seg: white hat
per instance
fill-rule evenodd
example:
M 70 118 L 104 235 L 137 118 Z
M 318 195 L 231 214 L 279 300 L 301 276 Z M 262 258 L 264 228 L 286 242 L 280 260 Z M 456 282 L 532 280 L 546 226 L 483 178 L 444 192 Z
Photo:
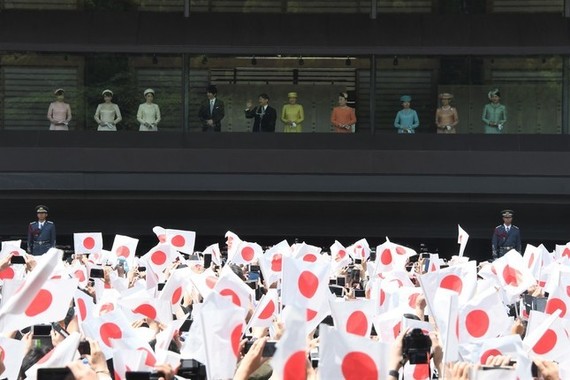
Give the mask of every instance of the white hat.
M 148 93 L 152 93 L 154 95 L 155 93 L 153 89 L 151 88 L 149 88 L 144 91 L 144 95 L 145 97 Z
M 104 89 L 106 90 L 103 90 L 102 95 L 104 96 L 106 93 L 110 93 L 112 97 L 114 95 L 112 91 L 108 89 Z

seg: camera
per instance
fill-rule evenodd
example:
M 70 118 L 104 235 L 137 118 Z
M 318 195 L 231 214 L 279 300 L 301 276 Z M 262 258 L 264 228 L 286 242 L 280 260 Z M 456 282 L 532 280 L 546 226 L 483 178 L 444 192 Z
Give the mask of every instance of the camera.
M 206 379 L 206 373 L 205 366 L 201 363 L 193 359 L 182 359 L 181 364 L 178 370 L 177 375 L 181 376 L 181 377 L 193 380 L 201 380 Z
M 151 371 L 153 372 L 145 371 L 127 371 L 125 374 L 126 380 L 157 380 L 161 377 L 165 376 L 163 372 L 159 371 Z
M 410 364 L 424 364 L 429 363 L 431 347 L 432 343 L 430 337 L 424 333 L 421 329 L 415 328 L 408 332 L 403 339 L 403 354 Z

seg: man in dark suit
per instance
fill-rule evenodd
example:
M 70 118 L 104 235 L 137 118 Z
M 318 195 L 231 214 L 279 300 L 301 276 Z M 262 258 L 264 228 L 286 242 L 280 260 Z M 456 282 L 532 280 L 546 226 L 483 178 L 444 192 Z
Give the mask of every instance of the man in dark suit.
M 206 90 L 207 99 L 202 102 L 199 109 L 198 115 L 202 123 L 202 132 L 221 132 L 221 121 L 225 115 L 224 104 L 222 100 L 217 99 L 217 88 L 213 85 L 209 85 Z
M 514 213 L 512 210 L 503 210 L 501 213 L 503 219 L 503 223 L 495 228 L 492 239 L 492 251 L 493 259 L 496 259 L 502 256 L 512 249 L 516 250 L 520 253 L 522 252 L 520 231 L 518 227 L 512 224 L 512 220 Z
M 253 107 L 252 101 L 248 101 L 246 106 L 245 113 L 246 118 L 255 118 L 254 122 L 252 132 L 274 132 L 276 123 L 277 115 L 276 110 L 272 107 L 268 105 L 269 101 L 269 96 L 264 93 L 260 94 L 258 99 L 259 103 L 258 107 Z
M 36 210 L 38 221 L 32 222 L 28 226 L 27 249 L 27 253 L 34 255 L 42 255 L 47 252 L 50 248 L 55 247 L 56 241 L 56 231 L 54 223 L 50 221 L 47 221 L 48 209 L 45 205 L 38 205 Z

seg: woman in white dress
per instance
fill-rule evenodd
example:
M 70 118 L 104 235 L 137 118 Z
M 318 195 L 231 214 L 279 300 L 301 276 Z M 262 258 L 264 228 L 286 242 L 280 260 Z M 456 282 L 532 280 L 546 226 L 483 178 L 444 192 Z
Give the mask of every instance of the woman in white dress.
M 139 105 L 137 115 L 137 119 L 140 125 L 139 131 L 157 131 L 157 126 L 161 119 L 161 116 L 159 106 L 153 102 L 154 96 L 154 89 L 149 88 L 144 91 L 144 95 L 146 102 Z
M 117 104 L 112 103 L 113 91 L 107 89 L 102 92 L 104 99 L 104 103 L 99 104 L 94 117 L 96 122 L 98 123 L 98 131 L 117 131 L 116 125 L 122 120 L 121 112 Z

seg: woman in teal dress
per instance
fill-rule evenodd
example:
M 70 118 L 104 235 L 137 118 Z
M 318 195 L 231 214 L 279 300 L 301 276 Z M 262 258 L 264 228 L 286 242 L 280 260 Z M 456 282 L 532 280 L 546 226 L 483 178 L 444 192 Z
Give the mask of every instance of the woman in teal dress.
M 402 103 L 402 110 L 398 111 L 394 123 L 394 127 L 398 129 L 398 133 L 402 134 L 403 133 L 413 134 L 418 126 L 419 128 L 419 119 L 416 111 L 410 108 L 410 104 L 412 99 L 410 95 L 404 95 L 399 99 Z
M 507 119 L 506 107 L 500 103 L 500 94 L 499 89 L 494 89 L 488 92 L 488 96 L 490 103 L 486 104 L 483 110 L 482 116 L 482 120 L 485 124 L 484 130 L 485 134 L 502 134 L 504 129 L 504 124 L 506 123 Z

